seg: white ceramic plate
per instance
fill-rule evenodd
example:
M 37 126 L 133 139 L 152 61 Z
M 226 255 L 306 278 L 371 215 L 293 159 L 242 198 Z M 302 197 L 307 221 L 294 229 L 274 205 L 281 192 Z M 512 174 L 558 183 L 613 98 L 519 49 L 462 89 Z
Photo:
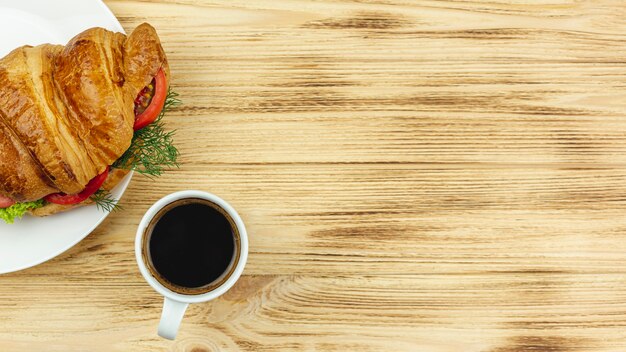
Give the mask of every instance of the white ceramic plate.
M 98 26 L 114 31 L 123 32 L 121 25 L 107 7 L 99 0 L 61 0 L 53 1 L 31 0 L 0 0 L 0 58 L 15 48 L 25 44 L 36 45 L 44 43 L 65 44 L 74 36 L 86 29 Z M 5 273 L 25 269 L 46 261 L 62 253 L 79 242 L 97 227 L 109 215 L 92 205 L 44 218 L 25 217 L 11 225 L 6 224 L 0 219 L 0 273 Z M 132 177 L 132 172 L 111 192 L 116 199 L 120 199 Z

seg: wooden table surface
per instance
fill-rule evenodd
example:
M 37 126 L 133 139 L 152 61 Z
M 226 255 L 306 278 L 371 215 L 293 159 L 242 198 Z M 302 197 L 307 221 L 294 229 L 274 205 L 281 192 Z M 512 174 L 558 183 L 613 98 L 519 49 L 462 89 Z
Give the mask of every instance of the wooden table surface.
M 182 167 L 155 181 L 137 175 L 122 201 L 126 211 L 111 215 L 94 233 L 68 252 L 40 266 L 0 277 L 0 351 L 433 351 L 437 352 L 626 351 L 626 12 L 626 0 L 486 0 L 482 1 L 336 0 L 309 1 L 189 0 L 136 1 L 105 1 L 128 32 L 144 20 L 157 27 L 171 64 L 173 86 L 185 104 L 167 117 L 167 127 L 178 129 L 176 140 L 182 154 Z M 250 235 L 250 257 L 241 281 L 221 299 L 189 307 L 176 342 L 159 339 L 155 333 L 163 300 L 141 279 L 133 254 L 134 232 L 143 213 L 160 197 L 183 188 L 211 191 L 231 202 L 243 217 Z

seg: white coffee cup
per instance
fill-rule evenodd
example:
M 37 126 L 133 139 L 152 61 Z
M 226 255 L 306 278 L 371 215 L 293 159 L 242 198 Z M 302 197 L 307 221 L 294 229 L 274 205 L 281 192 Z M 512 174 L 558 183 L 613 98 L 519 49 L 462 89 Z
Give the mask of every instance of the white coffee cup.
M 158 330 L 159 336 L 173 340 L 176 336 L 185 312 L 190 303 L 198 303 L 212 300 L 223 294 L 232 287 L 242 274 L 247 260 L 248 250 L 248 242 L 247 233 L 243 222 L 235 209 L 222 199 L 210 193 L 194 190 L 186 190 L 167 195 L 158 201 L 149 209 L 140 222 L 136 235 L 135 246 L 136 259 L 141 273 L 147 282 L 159 293 L 164 296 L 164 304 Z M 148 269 L 148 265 L 145 261 L 147 256 L 143 253 L 145 246 L 143 242 L 146 230 L 154 217 L 162 209 L 173 202 L 188 198 L 198 198 L 210 201 L 225 211 L 231 218 L 236 225 L 239 236 L 239 244 L 236 248 L 237 254 L 233 257 L 233 261 L 237 259 L 236 263 L 231 263 L 232 268 L 228 277 L 216 287 L 208 292 L 200 294 L 183 294 L 175 292 L 161 284 Z

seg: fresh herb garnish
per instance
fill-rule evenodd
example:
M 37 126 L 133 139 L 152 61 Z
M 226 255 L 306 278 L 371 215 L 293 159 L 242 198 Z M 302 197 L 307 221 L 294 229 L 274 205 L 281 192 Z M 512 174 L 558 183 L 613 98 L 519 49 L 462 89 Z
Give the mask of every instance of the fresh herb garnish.
M 122 205 L 118 205 L 118 200 L 114 198 L 108 191 L 100 189 L 89 197 L 96 205 L 99 210 L 106 212 L 112 212 L 120 210 L 124 210 L 123 209 Z
M 181 104 L 178 93 L 168 90 L 163 109 L 155 121 L 149 125 L 135 132 L 129 148 L 112 166 L 115 168 L 133 170 L 150 177 L 160 176 L 165 169 L 179 166 L 177 160 L 179 153 L 173 143 L 173 136 L 175 131 L 166 132 L 162 120 L 164 114 L 177 106 Z

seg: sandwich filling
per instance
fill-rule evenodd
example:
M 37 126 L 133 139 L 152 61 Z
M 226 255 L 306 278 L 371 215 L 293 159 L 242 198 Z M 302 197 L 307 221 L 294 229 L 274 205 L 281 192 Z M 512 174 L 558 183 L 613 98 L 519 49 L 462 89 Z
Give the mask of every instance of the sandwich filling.
M 106 211 L 118 210 L 117 201 L 101 188 L 108 176 L 111 168 L 131 170 L 151 176 L 159 176 L 166 168 L 177 167 L 178 150 L 174 147 L 172 142 L 173 132 L 165 132 L 161 119 L 166 111 L 180 104 L 176 93 L 169 91 L 166 77 L 162 68 L 156 75 L 149 84 L 140 91 L 134 102 L 135 121 L 133 126 L 134 132 L 130 147 L 122 156 L 100 174 L 91 179 L 81 192 L 74 194 L 56 193 L 50 194 L 39 200 L 28 202 L 16 202 L 10 198 L 0 195 L 0 218 L 9 224 L 14 222 L 15 218 L 20 218 L 27 212 L 44 206 L 49 203 L 63 205 L 76 205 L 87 201 L 95 202 L 98 207 Z

